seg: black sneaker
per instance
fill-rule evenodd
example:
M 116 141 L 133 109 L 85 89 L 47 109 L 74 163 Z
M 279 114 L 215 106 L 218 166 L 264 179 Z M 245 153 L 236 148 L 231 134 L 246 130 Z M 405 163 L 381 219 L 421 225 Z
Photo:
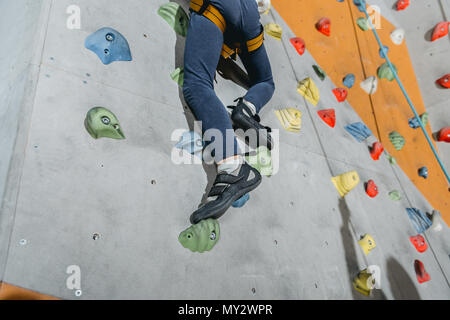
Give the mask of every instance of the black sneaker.
M 272 140 L 270 135 L 271 129 L 260 124 L 261 120 L 257 114 L 254 115 L 249 107 L 243 102 L 243 98 L 237 99 L 238 103 L 236 106 L 227 107 L 233 110 L 231 117 L 235 128 L 242 129 L 245 131 L 253 129 L 255 130 L 255 134 L 257 138 L 257 146 L 255 147 L 266 146 L 270 150 L 272 150 L 273 146 Z
M 238 175 L 234 175 L 225 173 L 219 173 L 217 176 L 212 188 L 207 197 L 216 197 L 215 200 L 210 201 L 197 210 L 191 215 L 190 220 L 192 224 L 196 224 L 202 220 L 211 218 L 216 219 L 220 218 L 234 202 L 258 187 L 262 179 L 260 173 L 254 168 L 244 162 L 239 171 Z

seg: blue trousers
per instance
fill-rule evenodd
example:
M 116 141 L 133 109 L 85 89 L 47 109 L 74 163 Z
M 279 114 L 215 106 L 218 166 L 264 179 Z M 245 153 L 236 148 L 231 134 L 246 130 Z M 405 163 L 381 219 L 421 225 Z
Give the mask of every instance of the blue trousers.
M 214 92 L 214 78 L 224 42 L 230 44 L 237 42 L 245 42 L 258 36 L 262 29 L 256 0 L 211 0 L 212 4 L 220 11 L 227 23 L 227 28 L 224 35 L 216 25 L 204 16 L 192 12 L 187 35 L 184 59 L 184 79 L 183 92 L 185 99 L 198 121 L 202 122 L 203 133 L 210 129 L 216 129 L 221 132 L 223 139 L 222 152 L 216 152 L 215 161 L 219 162 L 234 155 L 241 154 L 234 133 L 232 133 L 231 141 L 226 139 L 227 133 L 233 132 L 232 124 L 230 117 L 225 107 Z M 251 85 L 244 99 L 252 103 L 259 112 L 272 97 L 275 89 L 270 63 L 264 45 L 257 50 L 249 53 L 245 50 L 240 54 L 240 58 L 249 76 Z

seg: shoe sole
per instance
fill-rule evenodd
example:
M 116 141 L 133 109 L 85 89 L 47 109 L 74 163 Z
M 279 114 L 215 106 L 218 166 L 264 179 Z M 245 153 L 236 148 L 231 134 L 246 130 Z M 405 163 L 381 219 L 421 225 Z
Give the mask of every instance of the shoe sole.
M 257 139 L 257 146 L 265 146 L 270 150 L 274 149 L 271 140 L 269 144 L 269 133 L 264 133 L 260 136 L 260 131 L 254 127 L 254 125 L 245 117 L 240 115 L 238 116 L 232 116 L 232 120 L 236 127 L 245 130 L 253 129 L 257 131 L 258 134 Z M 248 144 L 248 141 L 245 142 Z

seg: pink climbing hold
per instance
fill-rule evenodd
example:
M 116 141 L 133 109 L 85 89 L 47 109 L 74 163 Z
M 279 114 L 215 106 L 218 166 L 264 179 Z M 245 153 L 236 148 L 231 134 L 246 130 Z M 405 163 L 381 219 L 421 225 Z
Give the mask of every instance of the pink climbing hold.
M 326 18 L 323 18 L 319 20 L 316 25 L 316 29 L 323 34 L 329 37 L 331 33 L 331 23 L 330 19 Z
M 336 99 L 339 101 L 337 102 L 341 102 L 345 101 L 348 95 L 348 93 L 346 89 L 342 88 L 335 88 L 337 89 L 333 89 L 333 92 L 336 97 Z
M 420 254 L 426 251 L 428 247 L 423 236 L 419 234 L 420 235 L 415 236 L 411 236 L 410 239 L 411 242 Z
M 448 74 L 444 76 L 436 81 L 438 84 L 445 88 L 450 88 L 450 74 Z
M 290 41 L 291 43 L 299 54 L 299 55 L 303 55 L 305 51 L 306 47 L 306 45 L 303 39 L 302 39 L 298 37 L 294 37 L 296 38 L 291 38 Z
M 440 22 L 442 23 L 438 23 L 433 32 L 431 41 L 434 41 L 447 35 L 448 35 L 449 29 L 449 22 Z
M 383 145 L 379 142 L 374 142 L 371 148 L 370 152 L 371 156 L 375 161 L 379 160 L 380 155 L 383 153 L 384 149 Z
M 420 260 L 415 260 L 414 265 L 415 270 L 418 282 L 421 283 L 423 283 L 428 281 L 432 278 L 430 276 L 426 271 L 424 265 Z
M 318 111 L 318 114 L 322 120 L 332 128 L 336 127 L 335 126 L 336 120 L 335 110 L 333 109 L 325 109 L 327 110 L 322 110 Z
M 400 0 L 396 3 L 396 7 L 397 11 L 400 11 L 406 9 L 410 4 L 409 0 Z

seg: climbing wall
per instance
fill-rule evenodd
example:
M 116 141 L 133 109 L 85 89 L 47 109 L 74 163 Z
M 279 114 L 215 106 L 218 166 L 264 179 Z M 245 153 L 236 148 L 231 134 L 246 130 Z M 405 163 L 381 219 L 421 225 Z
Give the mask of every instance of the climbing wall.
M 322 81 L 311 66 L 318 65 L 330 73 L 308 48 L 301 57 L 289 40 L 297 36 L 275 8 L 262 17 L 263 24 L 276 23 L 283 29 L 280 41 L 266 34 L 266 47 L 271 60 L 277 91 L 262 113 L 263 123 L 279 130 L 279 145 L 272 156 L 278 158 L 279 168 L 273 176 L 267 177 L 242 208 L 232 208 L 220 220 L 220 239 L 212 250 L 203 254 L 191 252 L 178 243 L 178 234 L 190 226 L 188 217 L 198 206 L 214 177 L 214 168 L 206 165 L 176 165 L 170 160 L 177 140 L 172 137 L 174 130 L 193 130 L 193 117 L 182 99 L 178 84 L 170 76 L 176 68 L 183 66 L 184 38 L 176 33 L 157 12 L 166 0 L 134 0 L 124 5 L 122 1 L 43 0 L 38 34 L 44 34 L 33 55 L 40 60 L 35 96 L 25 105 L 32 109 L 30 125 L 19 131 L 19 137 L 26 137 L 26 146 L 15 146 L 23 164 L 15 173 L 20 177 L 3 200 L 2 217 L 12 217 L 14 222 L 8 233 L 7 261 L 1 279 L 5 283 L 63 299 L 352 299 L 450 299 L 449 230 L 442 220 L 440 231 L 436 224 L 422 233 L 429 249 L 420 254 L 409 240 L 418 233 L 407 214 L 406 208 L 416 208 L 422 212 L 431 212 L 433 208 L 399 166 L 392 165 L 384 153 L 377 162 L 371 158 L 369 147 L 377 140 L 376 132 L 359 143 L 344 127 L 362 121 L 349 99 L 339 104 L 331 91 L 341 85 L 328 76 Z M 119 31 L 129 43 L 132 59 L 104 65 L 96 54 L 85 48 L 85 40 L 104 26 Z M 97 106 L 108 108 L 117 118 L 126 139 L 95 139 L 86 131 L 84 123 L 88 111 Z M 376 270 L 379 287 L 366 296 L 352 288 L 355 277 L 369 267 Z M 244 88 L 217 76 L 216 92 L 226 106 L 245 92 Z M 274 111 L 293 108 L 302 114 L 300 132 L 284 130 Z M 355 169 L 361 181 L 343 199 L 331 179 Z M 321 93 L 316 107 L 297 92 L 298 82 L 310 77 Z M 81 29 L 66 29 L 67 8 L 75 3 L 81 10 Z M 336 124 L 332 129 L 319 116 L 316 111 L 335 108 Z M 414 260 L 421 260 L 431 280 L 418 283 Z M 380 193 L 374 198 L 367 196 L 364 184 L 373 179 Z M 80 270 L 79 289 L 67 285 L 73 269 Z M 367 256 L 358 241 L 368 234 L 372 240 Z M 402 199 L 391 200 L 388 193 L 396 189 Z M 187 10 L 187 1 L 174 1 Z

